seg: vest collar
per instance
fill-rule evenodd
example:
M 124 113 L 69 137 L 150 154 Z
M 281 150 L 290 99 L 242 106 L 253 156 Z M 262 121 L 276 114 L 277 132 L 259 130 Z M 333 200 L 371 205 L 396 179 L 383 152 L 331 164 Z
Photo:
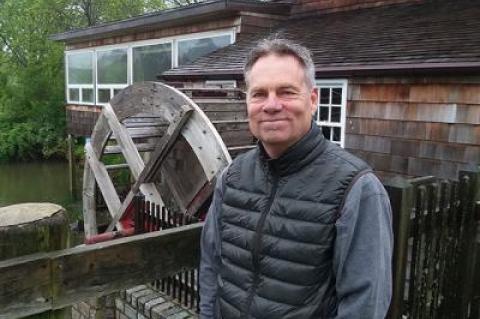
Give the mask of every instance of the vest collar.
M 260 159 L 272 172 L 281 176 L 292 174 L 298 171 L 309 164 L 316 158 L 321 155 L 327 146 L 327 142 L 317 125 L 312 120 L 312 124 L 310 130 L 296 143 L 289 148 L 279 157 L 275 159 L 271 159 L 260 142 L 258 144 Z

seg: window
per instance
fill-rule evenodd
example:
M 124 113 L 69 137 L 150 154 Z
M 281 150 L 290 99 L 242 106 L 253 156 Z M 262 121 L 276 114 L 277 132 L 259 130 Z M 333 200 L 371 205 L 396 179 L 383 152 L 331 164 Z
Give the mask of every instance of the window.
M 178 41 L 178 65 L 184 65 L 189 63 L 200 57 L 205 55 L 227 45 L 231 43 L 231 39 L 230 35 L 221 35 L 223 36 L 209 37 L 196 39 L 182 40 Z
M 156 81 L 158 74 L 171 68 L 172 66 L 172 47 L 171 43 L 166 43 L 162 44 L 135 47 L 132 49 L 133 61 L 133 82 L 150 81 Z
M 86 52 L 82 52 L 70 54 L 66 56 L 67 69 L 66 73 L 67 81 L 67 98 L 68 102 L 79 103 L 93 104 L 94 100 L 93 95 L 94 86 L 93 81 L 93 52 L 90 51 Z
M 316 82 L 319 94 L 318 103 L 318 107 L 315 118 L 322 130 L 324 136 L 331 141 L 343 147 L 345 138 L 346 105 L 346 101 L 347 81 L 345 80 L 327 81 L 319 80 Z
M 117 49 L 97 52 L 97 104 L 104 104 L 109 102 L 114 95 L 116 90 L 117 92 L 128 85 L 128 59 L 126 47 L 121 49 Z
M 235 36 L 234 29 L 219 31 L 207 32 L 161 39 L 134 42 L 117 45 L 97 47 L 90 50 L 66 51 L 66 77 L 67 83 L 66 94 L 68 103 L 97 104 L 101 105 L 106 103 L 123 88 L 135 82 L 150 81 L 156 81 L 159 74 L 173 67 L 190 62 L 197 58 L 234 42 Z

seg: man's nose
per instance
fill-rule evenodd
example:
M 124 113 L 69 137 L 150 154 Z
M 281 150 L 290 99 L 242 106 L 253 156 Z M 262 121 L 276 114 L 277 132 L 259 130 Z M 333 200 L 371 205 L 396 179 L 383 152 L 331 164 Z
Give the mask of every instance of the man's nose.
M 263 110 L 266 112 L 276 112 L 281 110 L 282 108 L 282 104 L 280 100 L 276 95 L 277 94 L 269 94 L 264 106 Z

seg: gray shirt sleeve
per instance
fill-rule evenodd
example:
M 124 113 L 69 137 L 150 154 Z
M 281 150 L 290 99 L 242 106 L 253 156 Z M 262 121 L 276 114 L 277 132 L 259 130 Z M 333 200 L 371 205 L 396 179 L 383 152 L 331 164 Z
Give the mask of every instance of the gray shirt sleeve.
M 217 181 L 211 205 L 207 214 L 201 237 L 201 254 L 199 279 L 200 289 L 200 319 L 211 319 L 215 318 L 215 307 L 217 291 L 217 274 L 220 263 L 220 247 L 218 246 L 220 242 L 218 226 L 218 210 L 220 209 L 223 196 L 223 179 L 224 173 Z
M 369 319 L 381 319 L 385 318 L 390 303 L 392 286 L 391 262 L 393 246 L 393 239 L 391 217 L 391 210 L 389 198 L 383 186 L 373 173 L 368 173 L 357 180 L 348 194 L 340 216 L 336 223 L 337 238 L 335 244 L 333 265 L 336 278 L 336 287 L 338 302 L 338 309 L 336 319 L 346 318 Z

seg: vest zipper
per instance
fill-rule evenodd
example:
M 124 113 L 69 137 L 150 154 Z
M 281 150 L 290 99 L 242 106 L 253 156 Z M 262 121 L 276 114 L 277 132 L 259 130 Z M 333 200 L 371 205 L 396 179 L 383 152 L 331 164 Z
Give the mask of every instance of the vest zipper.
M 264 226 L 266 218 L 269 213 L 275 197 L 277 190 L 279 177 L 275 174 L 272 174 L 272 186 L 266 208 L 263 212 L 257 224 L 256 231 L 253 248 L 252 257 L 252 262 L 254 270 L 254 282 L 247 299 L 247 304 L 245 316 L 248 318 L 252 301 L 256 290 L 260 281 L 260 253 L 263 234 L 262 230 Z

